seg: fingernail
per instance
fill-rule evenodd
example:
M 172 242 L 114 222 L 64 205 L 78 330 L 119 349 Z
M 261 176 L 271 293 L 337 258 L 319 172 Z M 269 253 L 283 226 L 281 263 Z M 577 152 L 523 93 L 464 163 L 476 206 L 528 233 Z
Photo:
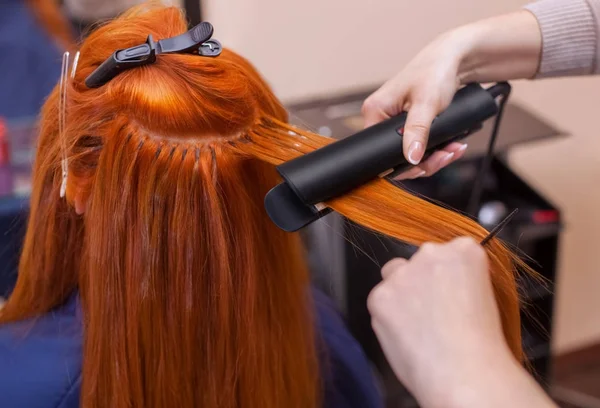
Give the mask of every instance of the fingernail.
M 414 179 L 424 176 L 426 173 L 426 171 L 422 170 L 422 171 L 418 173 L 418 174 L 411 178 Z
M 418 164 L 424 152 L 423 145 L 420 141 L 416 141 L 411 143 L 409 147 L 408 154 L 408 159 L 411 164 L 416 165 Z
M 463 152 L 467 149 L 468 145 L 469 144 L 463 144 L 458 150 L 459 152 Z
M 398 176 L 394 177 L 394 180 L 400 181 L 405 180 L 410 180 L 418 178 L 424 176 L 426 173 L 426 171 L 422 170 L 418 173 L 411 175 L 412 174 L 414 169 L 412 169 L 408 171 L 400 174 Z
M 448 153 L 442 160 L 443 163 L 447 163 L 454 157 L 455 153 L 453 152 L 449 153 Z

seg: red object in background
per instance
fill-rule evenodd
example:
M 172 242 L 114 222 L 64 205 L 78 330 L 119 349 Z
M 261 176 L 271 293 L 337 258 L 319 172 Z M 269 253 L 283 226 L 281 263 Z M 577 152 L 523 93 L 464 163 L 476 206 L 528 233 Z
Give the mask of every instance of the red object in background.
M 7 129 L 6 124 L 4 119 L 0 117 L 0 166 L 7 165 L 10 160 L 10 155 L 9 146 L 7 138 Z
M 559 213 L 555 210 L 538 210 L 533 213 L 532 219 L 534 223 L 540 224 L 551 223 L 555 223 L 559 221 Z
M 12 194 L 14 185 L 10 167 L 9 168 L 10 156 L 8 137 L 8 131 L 5 120 L 0 116 L 0 198 Z

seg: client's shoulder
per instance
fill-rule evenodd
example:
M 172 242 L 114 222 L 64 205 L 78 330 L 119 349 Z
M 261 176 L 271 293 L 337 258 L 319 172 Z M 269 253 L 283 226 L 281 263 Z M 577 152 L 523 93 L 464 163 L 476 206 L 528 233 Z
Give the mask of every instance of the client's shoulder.
M 371 408 L 383 406 L 382 398 L 375 384 L 375 379 L 369 362 L 362 348 L 358 342 L 352 335 L 333 301 L 322 292 L 312 287 L 311 294 L 316 316 L 317 342 L 322 375 L 325 387 L 325 406 L 338 408 L 363 407 Z
M 14 323 L 0 325 L 0 406 L 4 408 L 29 407 L 27 408 L 48 407 L 67 408 L 78 407 L 82 354 L 82 336 L 83 330 L 77 296 L 73 295 L 64 305 L 44 315 L 32 319 Z

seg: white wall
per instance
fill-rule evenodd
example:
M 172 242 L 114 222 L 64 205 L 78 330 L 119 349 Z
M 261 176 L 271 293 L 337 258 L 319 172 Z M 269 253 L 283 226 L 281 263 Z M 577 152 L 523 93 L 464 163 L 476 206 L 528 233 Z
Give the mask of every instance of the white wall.
M 416 52 L 437 34 L 449 28 L 476 19 L 513 10 L 524 4 L 523 0 L 423 0 L 417 1 L 397 0 L 203 0 L 205 17 L 215 25 L 215 37 L 252 61 L 266 77 L 282 100 L 289 101 L 330 94 L 380 83 L 402 68 Z M 521 174 L 563 209 L 567 225 L 561 250 L 560 284 L 557 299 L 555 349 L 559 353 L 600 339 L 600 256 L 600 210 L 600 190 L 595 181 L 600 175 L 600 137 L 597 133 L 595 119 L 600 113 L 600 77 L 515 84 L 514 98 L 574 134 L 569 140 L 521 148 L 513 154 L 512 161 Z
M 310 95 L 327 94 L 352 87 L 380 83 L 399 69 L 429 40 L 438 33 L 453 26 L 482 16 L 513 9 L 519 5 L 519 0 L 490 1 L 464 0 L 451 1 L 439 0 L 404 1 L 393 0 L 204 0 L 203 4 L 206 16 L 215 26 L 215 37 L 223 40 L 226 45 L 242 53 L 254 63 L 274 86 L 280 97 L 286 100 L 301 98 Z

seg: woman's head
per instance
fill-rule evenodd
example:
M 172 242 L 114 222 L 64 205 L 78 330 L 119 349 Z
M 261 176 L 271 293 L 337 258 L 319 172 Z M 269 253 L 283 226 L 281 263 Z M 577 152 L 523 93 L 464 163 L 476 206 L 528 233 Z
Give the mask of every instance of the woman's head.
M 85 339 L 82 400 L 86 407 L 175 406 L 233 407 L 242 404 L 255 407 L 314 406 L 320 394 L 306 270 L 298 237 L 284 233 L 270 223 L 261 205 L 265 194 L 278 180 L 274 167 L 239 151 L 236 145 L 248 143 L 245 132 L 264 116 L 286 120 L 285 111 L 256 72 L 245 60 L 226 49 L 217 59 L 188 55 L 163 55 L 153 65 L 128 71 L 98 89 L 87 89 L 84 79 L 115 50 L 143 43 L 150 33 L 157 40 L 175 36 L 187 30 L 184 17 L 176 8 L 142 7 L 94 31 L 82 46 L 77 72 L 68 92 L 65 132 L 58 133 L 58 91 L 53 92 L 42 111 L 42 126 L 35 166 L 30 218 L 16 289 L 1 317 L 5 321 L 50 310 L 74 290 L 80 290 L 85 319 Z M 66 198 L 60 197 L 62 155 L 68 158 Z
M 99 88 L 87 89 L 84 79 L 114 51 L 143 43 L 150 34 L 156 40 L 177 36 L 187 30 L 185 19 L 178 9 L 144 5 L 95 30 L 83 43 L 77 72 L 68 92 L 65 132 L 58 133 L 58 93 L 55 89 L 44 107 L 34 174 L 30 219 L 15 290 L 0 317 L 5 322 L 49 311 L 75 290 L 80 290 L 85 316 L 84 383 L 82 399 L 85 406 L 191 406 L 224 407 L 243 405 L 261 407 L 316 407 L 320 392 L 311 313 L 306 297 L 308 278 L 298 236 L 282 232 L 271 223 L 262 207 L 265 193 L 279 181 L 274 165 L 326 145 L 332 140 L 288 126 L 285 110 L 255 69 L 245 59 L 226 49 L 217 59 L 190 55 L 159 55 L 155 64 L 128 70 Z M 471 220 L 406 193 L 382 180 L 376 180 L 326 204 L 366 227 L 417 245 L 425 241 L 445 241 L 461 234 L 482 238 L 487 232 Z M 490 264 L 507 339 L 517 359 L 521 358 L 519 311 L 514 275 L 515 257 L 495 239 L 489 245 Z M 60 198 L 61 161 L 65 154 L 68 159 L 67 198 Z
M 89 145 L 89 135 L 100 134 L 118 138 L 133 132 L 143 134 L 154 140 L 169 140 L 173 142 L 207 145 L 220 145 L 238 140 L 260 119 L 267 116 L 285 121 L 287 117 L 285 111 L 262 79 L 250 64 L 240 56 L 226 49 L 217 59 L 181 54 L 162 55 L 151 65 L 123 72 L 102 87 L 89 89 L 84 85 L 85 78 L 91 73 L 118 48 L 127 48 L 144 43 L 149 34 L 156 40 L 174 37 L 187 30 L 186 22 L 177 8 L 137 8 L 121 17 L 120 24 L 109 24 L 99 28 L 88 37 L 81 48 L 81 56 L 73 86 L 70 92 L 66 137 L 67 146 L 78 146 L 84 138 Z M 68 190 L 69 199 L 74 198 L 72 184 Z M 157 14 L 163 23 L 156 26 Z M 72 119 L 85 116 L 85 121 Z

